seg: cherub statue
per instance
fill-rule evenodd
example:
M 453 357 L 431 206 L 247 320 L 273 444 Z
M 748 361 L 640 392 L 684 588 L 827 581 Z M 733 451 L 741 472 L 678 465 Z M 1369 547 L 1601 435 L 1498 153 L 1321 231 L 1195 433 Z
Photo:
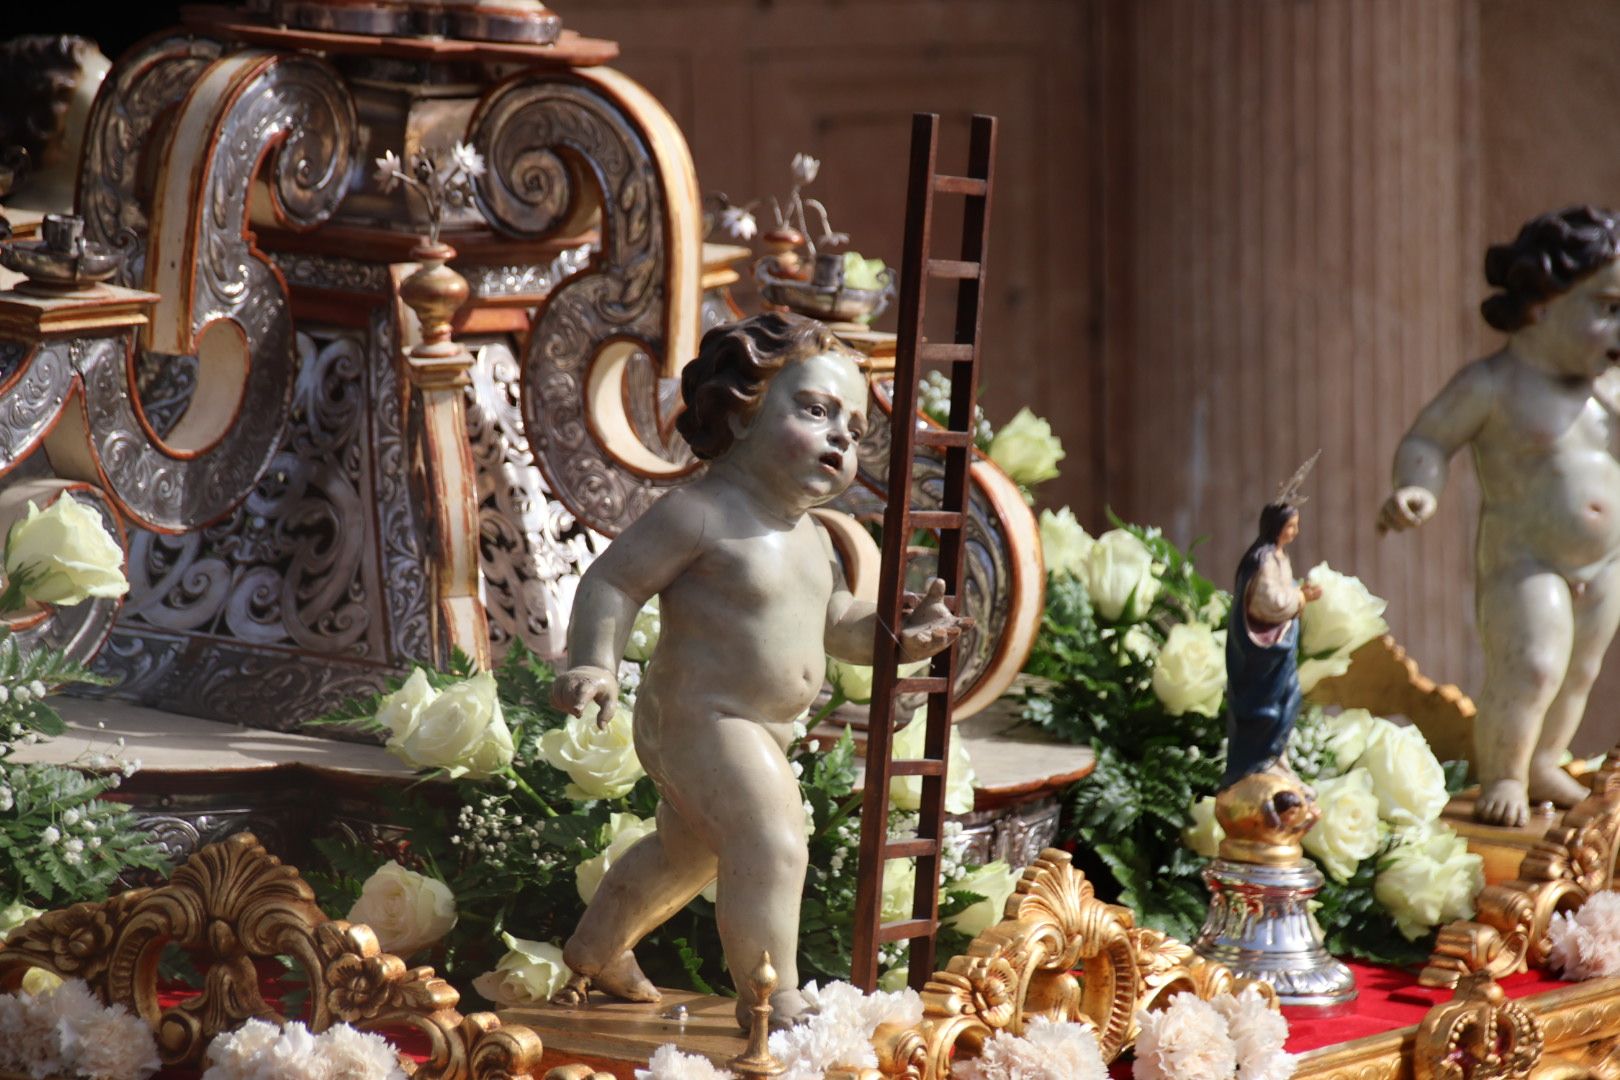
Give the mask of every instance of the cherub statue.
M 1617 459 L 1620 385 L 1620 222 L 1609 212 L 1581 205 L 1542 215 L 1526 224 L 1511 244 L 1491 246 L 1484 261 L 1487 282 L 1500 290 L 1481 304 L 1485 320 L 1509 336 L 1502 349 L 1463 368 L 1420 414 L 1394 455 L 1394 490 L 1379 515 L 1380 531 L 1418 527 L 1434 514 L 1453 453 L 1471 445 L 1482 496 L 1476 551 L 1476 617 L 1485 652 L 1485 681 L 1476 719 L 1474 764 L 1483 785 L 1474 816 L 1507 827 L 1526 823 L 1531 799 L 1569 806 L 1588 793 L 1560 767 L 1620 617 L 1620 463 Z
M 1319 455 L 1311 457 L 1261 512 L 1257 536 L 1238 566 L 1227 633 L 1227 762 L 1216 807 L 1217 818 L 1229 836 L 1222 846 L 1222 856 L 1236 861 L 1290 863 L 1302 857 L 1299 840 L 1318 816 L 1311 791 L 1301 783 L 1286 761 L 1286 748 L 1302 702 L 1297 663 L 1299 619 L 1305 604 L 1321 596 L 1320 586 L 1296 582 L 1286 550 L 1299 533 L 1300 488 Z
M 793 728 L 821 688 L 826 655 L 870 665 L 878 622 L 874 606 L 851 597 L 827 535 L 807 512 L 843 494 L 856 474 L 856 446 L 866 427 L 867 383 L 858 361 L 819 321 L 771 313 L 709 331 L 681 377 L 685 409 L 676 424 L 696 454 L 710 463 L 703 477 L 664 496 L 610 545 L 581 578 L 569 631 L 568 668 L 555 683 L 554 700 L 577 716 L 594 700 L 604 724 L 618 700 L 617 667 L 638 610 L 657 593 L 663 628 L 635 701 L 634 732 L 638 757 L 660 792 L 656 829 L 612 864 L 563 954 L 574 976 L 558 999 L 579 1004 L 589 985 L 633 1001 L 656 1001 L 659 995 L 631 955 L 633 946 L 718 877 L 717 920 L 728 968 L 736 975 L 752 971 L 767 950 L 784 987 L 772 995 L 773 1023 L 789 1024 L 804 1011 L 796 963 L 800 905 L 808 853 L 800 789 L 785 753 Z M 899 627 L 903 656 L 918 660 L 948 648 L 970 621 L 950 613 L 936 578 Z M 749 988 L 739 979 L 738 1020 L 749 1017 Z

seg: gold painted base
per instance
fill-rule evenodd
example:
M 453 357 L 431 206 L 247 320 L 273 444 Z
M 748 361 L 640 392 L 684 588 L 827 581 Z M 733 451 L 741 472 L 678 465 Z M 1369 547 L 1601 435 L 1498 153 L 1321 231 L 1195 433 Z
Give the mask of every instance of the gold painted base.
M 1533 809 L 1529 822 L 1521 827 L 1507 827 L 1485 824 L 1474 820 L 1473 811 L 1478 792 L 1478 787 L 1467 790 L 1452 799 L 1443 813 L 1442 820 L 1467 842 L 1470 851 L 1483 857 L 1486 883 L 1494 884 L 1513 880 L 1519 876 L 1520 865 L 1524 857 L 1560 818 L 1563 811 L 1549 808 Z
M 564 1063 L 586 1061 L 602 1071 L 630 1078 L 636 1068 L 645 1069 L 650 1056 L 663 1044 L 672 1043 L 683 1052 L 701 1056 L 723 1069 L 748 1046 L 736 1022 L 736 999 L 663 988 L 661 1001 L 654 1003 L 632 1003 L 594 994 L 587 1005 L 575 1008 L 546 1005 L 502 1009 L 499 1014 L 508 1022 L 525 1024 L 540 1035 L 544 1048 L 543 1069 Z

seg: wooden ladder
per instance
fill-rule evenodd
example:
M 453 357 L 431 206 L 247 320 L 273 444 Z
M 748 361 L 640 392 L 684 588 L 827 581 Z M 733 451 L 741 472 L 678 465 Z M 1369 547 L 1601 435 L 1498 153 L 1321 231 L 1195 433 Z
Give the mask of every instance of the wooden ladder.
M 956 646 L 934 657 L 927 676 L 900 678 L 898 628 L 903 620 L 907 552 L 914 529 L 934 530 L 938 535 L 938 570 L 952 611 L 958 610 L 979 366 L 985 266 L 996 134 L 996 118 L 976 114 L 972 119 L 967 176 L 937 174 L 938 115 L 914 115 L 895 375 L 892 401 L 889 473 L 866 763 L 852 969 L 852 982 L 870 993 L 877 983 L 880 947 L 891 942 L 910 940 L 909 983 L 920 990 L 934 971 L 944 819 L 945 778 L 951 734 L 951 697 L 957 671 Z M 896 696 L 920 691 L 927 695 L 923 759 L 891 761 Z M 916 416 L 919 375 L 924 364 L 947 364 L 951 381 L 950 415 L 945 428 L 918 427 Z M 930 257 L 934 195 L 965 196 L 961 251 L 956 260 Z M 929 278 L 958 281 L 955 329 L 950 343 L 925 342 L 922 334 Z M 883 878 L 888 859 L 915 858 L 916 884 L 911 918 L 887 923 L 882 920 Z M 940 509 L 923 511 L 910 506 L 915 448 L 919 446 L 943 451 L 945 479 Z M 921 776 L 921 808 L 915 839 L 889 839 L 890 779 Z

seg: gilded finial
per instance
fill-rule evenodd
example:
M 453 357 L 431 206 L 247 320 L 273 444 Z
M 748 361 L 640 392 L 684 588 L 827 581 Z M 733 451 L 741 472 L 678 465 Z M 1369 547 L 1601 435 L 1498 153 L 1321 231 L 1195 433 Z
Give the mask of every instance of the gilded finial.
M 746 1051 L 729 1062 L 730 1068 L 745 1080 L 764 1080 L 782 1073 L 786 1067 L 769 1052 L 768 1042 L 772 1009 L 770 999 L 777 986 L 777 974 L 770 960 L 769 951 L 764 951 L 759 964 L 749 978 L 749 987 L 755 1000 L 750 1009 L 751 1017 Z

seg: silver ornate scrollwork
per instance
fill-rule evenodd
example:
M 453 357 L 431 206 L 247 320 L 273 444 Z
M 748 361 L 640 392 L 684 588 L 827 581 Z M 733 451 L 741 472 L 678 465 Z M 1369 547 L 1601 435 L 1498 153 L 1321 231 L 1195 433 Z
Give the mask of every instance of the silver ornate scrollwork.
M 465 275 L 473 296 L 483 298 L 514 296 L 535 296 L 549 294 L 561 281 L 587 268 L 595 248 L 594 244 L 583 244 L 562 252 L 548 264 L 480 265 L 467 268 Z
M 580 575 L 606 544 L 606 539 L 583 526 L 551 493 L 537 468 L 524 431 L 520 406 L 519 365 L 510 345 L 504 340 L 466 343 L 477 350 L 466 402 L 469 439 L 478 476 L 480 553 L 485 609 L 490 619 L 491 646 L 499 656 L 516 639 L 542 657 L 556 657 L 564 651 L 568 614 Z
M 0 475 L 4 475 L 35 449 L 55 423 L 81 370 L 100 362 L 121 365 L 127 356 L 128 343 L 122 335 L 101 337 L 48 340 L 26 355 L 14 376 L 0 388 Z
M 597 387 L 595 367 L 613 351 L 633 347 L 664 357 L 670 305 L 686 301 L 669 295 L 666 260 L 671 251 L 671 216 L 659 162 L 645 131 L 608 85 L 625 90 L 624 82 L 597 82 L 584 77 L 526 74 L 494 88 L 480 104 L 469 126 L 473 140 L 490 164 L 477 189 L 479 206 L 494 227 L 516 237 L 540 239 L 578 217 L 593 185 L 602 212 L 602 249 L 589 270 L 575 275 L 555 290 L 533 327 L 523 358 L 522 408 L 530 445 L 558 500 L 593 529 L 612 534 L 621 530 L 669 487 L 688 478 L 697 467 L 683 441 L 666 430 L 650 443 L 625 427 L 618 445 L 602 431 L 594 409 L 620 401 L 620 385 L 612 379 Z
M 86 223 L 86 235 L 93 241 L 123 252 L 126 256 L 114 280 L 121 285 L 138 288 L 145 279 L 145 257 L 150 209 L 149 196 L 142 183 L 144 154 L 163 152 L 167 122 L 200 76 L 222 53 L 221 42 L 178 35 L 156 39 L 123 56 L 100 89 L 87 124 L 77 206 Z
M 293 227 L 310 227 L 332 213 L 345 190 L 357 136 L 354 105 L 340 76 L 318 59 L 245 50 L 216 61 L 200 73 L 180 108 L 154 195 L 144 283 L 159 295 L 148 344 L 154 353 L 200 357 L 198 391 L 165 440 L 159 440 L 144 421 L 125 364 L 91 363 L 84 372 L 87 435 L 110 494 L 127 514 L 152 529 L 176 532 L 218 518 L 242 500 L 270 464 L 286 423 L 294 374 L 293 330 L 285 287 L 271 263 L 249 243 L 246 233 L 248 197 L 261 165 L 278 216 Z M 222 321 L 234 325 L 240 339 L 214 337 Z M 134 184 L 128 170 L 114 173 L 119 181 Z M 97 115 L 117 117 L 111 105 Z

